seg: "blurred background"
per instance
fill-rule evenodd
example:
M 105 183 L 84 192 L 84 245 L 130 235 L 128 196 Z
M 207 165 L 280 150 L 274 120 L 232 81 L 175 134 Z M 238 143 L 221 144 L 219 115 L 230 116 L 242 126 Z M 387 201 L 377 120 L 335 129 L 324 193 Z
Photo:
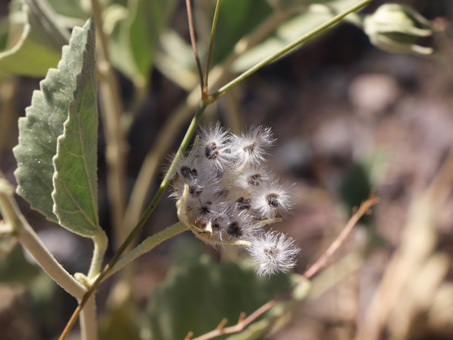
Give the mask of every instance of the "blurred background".
M 300 274 L 321 255 L 345 225 L 355 208 L 374 191 L 380 201 L 371 214 L 363 218 L 328 267 L 314 279 L 311 291 L 304 301 L 291 304 L 256 336 L 233 339 L 368 339 L 399 339 L 434 340 L 453 339 L 453 51 L 453 2 L 445 0 L 432 1 L 409 0 L 396 3 L 409 5 L 433 23 L 433 34 L 420 43 L 435 48 L 431 56 L 385 52 L 373 46 L 364 31 L 349 23 L 340 24 L 317 39 L 261 70 L 231 90 L 206 112 L 201 125 L 219 121 L 236 133 L 252 125 L 270 126 L 277 141 L 269 156 L 269 166 L 284 182 L 292 184 L 295 205 L 289 218 L 273 227 L 293 237 L 302 249 L 295 273 Z M 230 249 L 217 249 L 204 245 L 187 232 L 165 243 L 101 286 L 97 301 L 103 339 L 181 339 L 191 330 L 197 336 L 215 328 L 225 315 L 233 325 L 242 310 L 249 314 L 266 301 L 285 291 L 296 277 L 281 275 L 271 279 L 256 277 L 245 255 Z M 126 185 L 129 196 L 148 153 L 161 143 L 162 134 L 169 121 L 178 122 L 167 136 L 171 137 L 164 155 L 175 152 L 195 110 L 186 99 L 191 90 L 198 92 L 196 70 L 189 42 L 185 5 L 183 1 L 176 1 L 161 32 L 151 68 L 143 76 L 146 83 L 117 63 L 121 98 L 126 112 L 133 112 L 124 119 L 127 130 Z M 3 236 L 0 241 L 0 339 L 56 339 L 76 306 L 76 301 L 52 282 L 14 240 Z M 226 65 L 235 45 L 240 38 L 277 13 L 309 5 L 307 1 L 264 1 L 257 7 L 239 1 L 225 0 L 222 5 L 213 57 L 213 66 Z M 0 133 L 0 169 L 13 184 L 16 163 L 11 150 L 17 143 L 17 119 L 24 115 L 32 94 L 43 77 L 12 74 L 2 69 L 0 56 Z M 91 241 L 79 237 L 49 222 L 18 196 L 18 202 L 25 216 L 58 260 L 72 273 L 87 271 L 92 249 Z M 296 14 L 284 14 L 277 27 L 262 38 L 253 52 L 229 66 L 228 78 L 270 51 L 275 42 L 291 41 L 299 28 Z M 114 238 L 107 195 L 104 136 L 101 125 L 99 148 L 99 201 L 101 224 L 110 236 Z M 205 56 L 214 1 L 194 0 L 194 13 L 201 56 Z M 140 237 L 144 238 L 177 221 L 174 201 L 165 197 L 147 223 Z M 159 185 L 168 156 L 158 157 L 158 173 L 151 181 L 150 189 L 153 193 Z M 1 27 L 7 33 L 9 1 L 0 3 Z M 372 1 L 363 13 L 372 13 L 385 1 Z M 56 1 L 50 1 L 56 11 L 63 12 Z M 114 246 L 112 241 L 107 256 L 113 256 Z M 316 1 L 334 6 L 338 1 Z M 117 6 L 127 6 L 127 1 L 116 1 Z M 188 111 L 175 119 L 175 111 Z M 214 79 L 212 91 L 219 87 Z

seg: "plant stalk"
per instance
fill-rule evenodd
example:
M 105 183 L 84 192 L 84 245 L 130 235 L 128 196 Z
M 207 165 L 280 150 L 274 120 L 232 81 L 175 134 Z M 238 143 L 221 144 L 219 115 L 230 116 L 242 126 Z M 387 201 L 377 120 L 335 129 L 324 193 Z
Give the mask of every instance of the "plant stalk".
M 180 221 L 165 229 L 158 233 L 147 238 L 141 243 L 128 253 L 120 258 L 117 262 L 112 268 L 107 275 L 106 278 L 114 274 L 139 257 L 150 251 L 157 246 L 166 240 L 171 238 L 189 229 Z

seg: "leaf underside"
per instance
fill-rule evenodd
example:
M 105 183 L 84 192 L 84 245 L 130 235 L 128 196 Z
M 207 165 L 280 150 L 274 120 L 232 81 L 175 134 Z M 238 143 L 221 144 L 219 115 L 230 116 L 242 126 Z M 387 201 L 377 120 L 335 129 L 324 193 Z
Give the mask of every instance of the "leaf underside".
M 96 173 L 96 151 L 97 117 L 95 71 L 95 41 L 93 20 L 89 19 L 83 28 L 74 27 L 69 46 L 65 46 L 57 69 L 50 69 L 46 77 L 40 84 L 40 90 L 33 93 L 31 106 L 26 109 L 26 117 L 19 119 L 19 144 L 13 150 L 19 166 L 15 173 L 18 184 L 17 193 L 27 200 L 33 209 L 40 211 L 50 220 L 57 222 L 72 231 L 85 236 L 92 236 L 98 232 Z

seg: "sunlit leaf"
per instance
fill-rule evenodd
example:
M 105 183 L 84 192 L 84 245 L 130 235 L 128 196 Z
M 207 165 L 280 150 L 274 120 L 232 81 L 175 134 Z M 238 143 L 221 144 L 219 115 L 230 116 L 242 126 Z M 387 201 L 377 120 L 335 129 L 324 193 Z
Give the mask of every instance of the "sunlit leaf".
M 55 171 L 53 177 L 54 190 L 52 196 L 54 203 L 54 212 L 58 218 L 61 225 L 76 233 L 86 236 L 95 236 L 99 229 L 97 198 L 97 131 L 98 125 L 97 102 L 95 57 L 95 42 L 93 21 L 91 23 L 92 27 L 86 25 L 84 33 L 87 37 L 81 73 L 77 77 L 77 83 L 73 101 L 69 104 L 69 116 L 64 125 L 64 130 L 62 135 L 58 137 L 57 146 L 57 153 L 53 160 Z
M 69 46 L 64 46 L 62 58 L 58 65 L 58 69 L 51 69 L 44 80 L 40 83 L 40 90 L 34 92 L 31 106 L 26 109 L 26 117 L 19 120 L 19 144 L 13 150 L 18 163 L 18 168 L 15 173 L 18 184 L 17 192 L 30 203 L 33 208 L 41 212 L 49 219 L 56 222 L 60 219 L 64 226 L 75 232 L 89 237 L 97 231 L 97 203 L 95 186 L 96 162 L 93 157 L 96 151 L 96 128 L 97 120 L 94 58 L 94 25 L 90 19 L 83 28 L 74 28 Z M 65 199 L 55 207 L 59 217 L 54 213 L 54 202 L 51 195 L 54 190 L 53 176 L 55 172 L 53 158 L 57 153 L 57 145 L 59 152 L 56 158 L 57 172 L 55 183 L 60 186 L 66 186 L 65 191 L 72 201 L 72 208 Z M 83 225 L 73 226 L 68 220 L 73 219 L 76 224 L 84 221 Z M 66 181 L 69 176 L 74 178 Z

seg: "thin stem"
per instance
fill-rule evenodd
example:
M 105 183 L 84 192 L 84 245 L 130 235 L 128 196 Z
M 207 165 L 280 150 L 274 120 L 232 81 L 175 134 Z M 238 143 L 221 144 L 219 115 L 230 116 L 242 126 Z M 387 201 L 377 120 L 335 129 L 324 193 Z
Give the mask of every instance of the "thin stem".
M 305 279 L 309 279 L 315 275 L 321 268 L 325 267 L 331 257 L 340 247 L 345 241 L 347 237 L 361 217 L 369 211 L 370 207 L 378 203 L 379 201 L 378 197 L 371 196 L 370 198 L 361 204 L 359 208 L 354 214 L 341 232 L 334 241 L 318 260 L 305 272 L 303 276 Z
M 309 32 L 304 35 L 295 41 L 289 44 L 277 52 L 265 59 L 255 65 L 222 87 L 216 92 L 213 95 L 213 97 L 217 97 L 232 87 L 239 83 L 264 66 L 270 63 L 285 54 L 297 47 L 304 42 L 337 23 L 346 16 L 351 13 L 359 9 L 364 6 L 372 0 L 365 0 L 360 2 L 360 3 L 341 13 Z
M 108 239 L 104 231 L 100 230 L 98 234 L 92 238 L 94 243 L 94 247 L 93 256 L 87 278 L 91 281 L 100 273 L 102 263 L 108 244 Z
M 211 29 L 211 33 L 210 38 L 208 53 L 206 65 L 205 78 L 204 84 L 203 93 L 208 93 L 208 78 L 210 67 L 211 60 L 214 41 L 217 23 L 219 14 L 220 6 L 222 1 L 221 0 L 217 0 L 215 9 L 214 14 L 213 21 Z
M 37 235 L 22 215 L 12 195 L 0 190 L 0 208 L 3 216 L 11 226 L 22 246 L 29 251 L 39 265 L 54 281 L 75 298 L 80 299 L 85 295 L 86 288 L 76 280 L 73 276 L 69 274 L 53 256 L 41 241 Z M 0 182 L 7 182 L 3 179 L 0 179 Z
M 133 261 L 144 254 L 150 251 L 164 241 L 173 237 L 189 229 L 182 222 L 178 222 L 158 233 L 147 238 L 141 243 L 128 253 L 120 258 L 117 262 L 112 268 L 106 277 L 109 277 L 120 270 Z
M 204 88 L 203 77 L 203 73 L 201 63 L 198 52 L 196 44 L 196 40 L 194 27 L 193 20 L 192 9 L 190 0 L 186 0 L 186 4 L 189 30 L 191 43 L 193 50 L 196 62 L 200 80 L 201 92 L 203 93 Z
M 98 338 L 97 334 L 98 334 L 97 324 L 96 309 L 95 295 L 93 295 L 87 302 L 80 316 L 81 336 L 82 340 L 97 340 Z
M 64 340 L 67 336 L 75 323 L 81 311 L 84 307 L 87 301 L 117 262 L 123 253 L 136 237 L 155 208 L 162 197 L 174 173 L 174 168 L 186 150 L 202 116 L 208 104 L 207 102 L 202 102 L 198 110 L 193 118 L 184 138 L 159 188 L 142 217 L 135 227 L 107 265 L 86 293 L 68 322 L 64 330 L 60 336 L 59 340 Z
M 125 164 L 126 144 L 124 136 L 124 132 L 121 126 L 122 105 L 121 105 L 117 78 L 111 66 L 107 42 L 107 38 L 103 30 L 102 10 L 98 0 L 91 0 L 97 35 L 99 43 L 98 48 L 98 68 L 101 75 L 99 85 L 101 106 L 102 110 L 104 133 L 106 140 L 106 160 L 108 168 L 107 179 L 108 194 L 112 215 L 112 222 L 114 229 L 115 241 L 118 245 L 124 240 L 127 232 L 122 226 L 124 217 L 125 203 Z

